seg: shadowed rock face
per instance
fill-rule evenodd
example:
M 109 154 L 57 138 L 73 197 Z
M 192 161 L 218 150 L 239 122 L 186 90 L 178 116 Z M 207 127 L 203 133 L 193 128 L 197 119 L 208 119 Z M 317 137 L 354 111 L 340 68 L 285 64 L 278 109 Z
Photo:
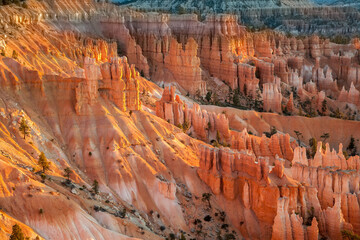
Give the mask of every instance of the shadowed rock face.
M 173 2 L 166 0 L 161 3 L 154 0 L 147 0 L 143 1 L 139 1 L 131 4 L 136 5 L 146 6 L 150 8 L 166 8 L 170 9 L 174 11 L 178 10 L 179 11 L 181 7 L 185 9 L 198 8 L 199 12 L 202 12 L 202 10 L 209 9 L 208 11 L 212 11 L 217 13 L 221 13 L 229 11 L 232 9 L 243 8 L 247 9 L 256 8 L 272 8 L 284 6 L 303 7 L 308 6 L 312 6 L 311 1 L 305 0 L 298 1 L 294 0 L 250 0 L 240 1 L 232 0 L 228 1 L 224 0 L 216 1 L 210 0 L 198 2 L 190 0 L 180 1 Z
M 345 5 L 357 7 L 359 8 L 360 7 L 360 3 L 358 1 L 354 0 L 313 0 L 314 3 L 326 5 Z
M 330 36 L 337 34 L 356 35 L 360 27 L 357 20 L 360 16 L 359 11 L 355 8 L 359 5 L 357 1 L 350 0 L 348 4 L 341 2 L 337 5 L 334 1 L 330 1 L 319 6 L 312 1 L 304 0 L 300 1 L 284 0 L 278 0 L 260 1 L 256 0 L 240 1 L 194 1 L 190 0 L 184 1 L 164 1 L 150 0 L 142 1 L 129 2 L 129 5 L 135 9 L 159 10 L 182 14 L 187 13 L 196 13 L 204 19 L 209 14 L 218 14 L 225 13 L 238 15 L 241 23 L 250 26 L 274 28 L 296 34 L 310 34 L 315 33 Z M 332 24 L 328 23 L 332 20 Z

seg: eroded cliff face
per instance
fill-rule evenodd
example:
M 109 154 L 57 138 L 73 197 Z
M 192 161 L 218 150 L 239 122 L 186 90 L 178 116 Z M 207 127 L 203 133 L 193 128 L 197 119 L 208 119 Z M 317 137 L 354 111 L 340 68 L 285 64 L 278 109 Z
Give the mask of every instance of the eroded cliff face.
M 330 4 L 318 5 L 312 1 L 303 0 L 297 1 L 292 0 L 268 1 L 251 0 L 243 1 L 209 1 L 201 2 L 190 0 L 179 2 L 175 2 L 167 0 L 160 3 L 154 0 L 138 1 L 127 3 L 127 5 L 134 9 L 153 11 L 163 11 L 175 14 L 196 13 L 204 20 L 208 14 L 231 14 L 239 16 L 241 23 L 245 25 L 259 27 L 265 26 L 298 34 L 321 34 L 327 36 L 339 35 L 343 34 L 347 35 L 351 34 L 356 35 L 359 29 L 359 25 L 354 20 L 359 18 L 358 4 L 354 3 L 347 4 L 344 2 L 338 2 L 338 4 Z M 330 19 L 333 24 L 328 24 Z
M 207 191 L 205 186 L 197 176 L 194 167 L 198 165 L 197 148 L 200 142 L 191 138 L 172 125 L 143 110 L 140 98 L 147 93 L 155 96 L 163 90 L 140 76 L 140 72 L 130 65 L 126 57 L 118 57 L 116 43 L 88 37 L 80 32 L 54 30 L 53 24 L 42 20 L 29 26 L 20 21 L 12 23 L 4 17 L 8 33 L 3 42 L 4 56 L 0 56 L 1 74 L 1 127 L 1 203 L 4 219 L 8 219 L 6 213 L 17 219 L 5 221 L 20 222 L 26 236 L 59 239 L 161 239 L 172 233 L 195 237 L 189 228 L 194 226 L 193 219 L 203 219 L 206 214 L 215 214 L 208 211 L 198 196 Z M 36 160 L 43 151 L 51 164 L 45 180 L 41 183 L 40 170 Z M 29 136 L 24 137 L 18 130 L 22 118 L 26 121 L 30 128 Z M 215 237 L 215 222 L 203 224 L 204 232 Z M 22 19 L 23 11 L 10 7 L 5 7 L 15 15 L 15 19 Z M 100 193 L 96 194 L 90 190 L 93 180 L 99 181 Z M 63 172 L 68 166 L 71 170 L 70 183 L 66 183 Z M 12 225 L 6 222 L 4 236 L 9 237 Z M 80 22 L 63 21 L 74 26 Z
M 199 22 L 194 15 L 175 16 L 155 13 L 142 13 L 104 3 L 88 1 L 29 1 L 29 10 L 12 6 L 0 7 L 0 85 L 0 185 L 0 199 L 3 236 L 8 237 L 14 222 L 19 223 L 28 237 L 50 239 L 162 239 L 169 236 L 214 239 L 231 233 L 237 239 L 297 239 L 340 238 L 342 229 L 359 233 L 359 156 L 345 158 L 341 144 L 337 151 L 330 149 L 341 141 L 347 145 L 351 135 L 359 131 L 358 122 L 325 118 L 307 118 L 200 105 L 183 95 L 204 96 L 208 91 L 217 91 L 219 96 L 228 101 L 226 94 L 236 89 L 249 98 L 260 98 L 266 111 L 296 113 L 300 103 L 310 99 L 316 109 L 322 111 L 324 99 L 333 107 L 345 107 L 346 103 L 356 110 L 359 103 L 358 55 L 359 41 L 355 39 L 350 45 L 338 45 L 317 37 L 289 38 L 271 31 L 249 32 L 238 24 L 237 17 L 226 15 L 208 16 L 204 22 Z M 308 158 L 304 144 L 312 137 L 319 138 L 326 130 L 332 134 L 327 144 L 318 143 L 314 158 Z M 50 168 L 42 179 L 37 160 L 42 151 L 49 160 Z M 31 129 L 25 137 L 18 129 L 23 118 Z M 97 195 L 91 188 L 94 180 L 98 181 L 100 189 Z M 143 77 L 171 86 L 163 89 Z M 63 175 L 68 166 L 71 171 L 69 182 Z M 267 132 L 273 125 L 279 130 L 275 134 Z M 301 140 L 297 139 L 296 130 L 304 132 Z
M 102 20 L 101 25 L 105 36 L 115 39 L 119 45 L 126 45 L 129 37 L 136 42 L 135 50 L 140 47 L 141 51 L 136 50 L 141 59 L 145 57 L 146 61 L 138 61 L 139 57 L 129 58 L 130 63 L 135 63 L 141 66 L 145 63 L 148 67 L 140 68 L 143 75 L 149 76 L 159 84 L 174 85 L 184 94 L 189 94 L 198 98 L 203 98 L 207 92 L 216 92 L 217 99 L 222 102 L 233 103 L 233 95 L 237 91 L 255 101 L 260 102 L 263 110 L 281 113 L 288 110 L 286 105 L 289 101 L 295 106 L 290 108 L 290 113 L 297 114 L 304 107 L 303 103 L 315 99 L 319 104 L 317 108 L 320 114 L 331 115 L 330 111 L 321 111 L 321 104 L 325 99 L 334 114 L 337 107 L 341 111 L 346 111 L 346 104 L 352 104 L 351 111 L 357 110 L 358 101 L 356 95 L 359 79 L 358 39 L 354 39 L 349 45 L 339 45 L 315 36 L 303 38 L 287 37 L 281 34 L 270 31 L 254 32 L 248 32 L 244 27 L 239 25 L 237 17 L 228 15 L 209 15 L 203 22 L 199 22 L 196 15 L 174 15 L 151 13 L 140 13 L 128 11 L 123 13 L 124 17 L 113 17 L 109 20 Z M 116 29 L 128 29 L 126 38 L 120 35 Z M 310 115 L 319 114 L 308 109 L 303 109 Z M 358 118 L 357 114 L 353 115 L 348 112 L 348 118 Z

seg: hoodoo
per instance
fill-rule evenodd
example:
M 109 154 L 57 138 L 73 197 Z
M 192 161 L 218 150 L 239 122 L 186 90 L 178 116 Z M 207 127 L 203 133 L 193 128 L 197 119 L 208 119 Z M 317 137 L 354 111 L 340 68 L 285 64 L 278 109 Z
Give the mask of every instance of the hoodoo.
M 356 1 L 287 0 L 169 1 L 28 0 L 24 1 L 0 1 L 0 239 L 112 239 L 256 239 L 275 240 L 360 239 L 360 41 L 359 8 Z

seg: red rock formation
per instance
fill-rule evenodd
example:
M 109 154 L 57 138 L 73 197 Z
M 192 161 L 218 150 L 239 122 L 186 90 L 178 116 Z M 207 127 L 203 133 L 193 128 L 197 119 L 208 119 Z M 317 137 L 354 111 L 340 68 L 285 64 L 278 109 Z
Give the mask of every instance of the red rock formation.
M 277 177 L 282 178 L 283 178 L 284 174 L 284 163 L 285 161 L 281 159 L 276 159 L 275 161 L 275 165 L 272 171 L 272 173 L 275 173 Z
M 342 155 L 342 145 L 336 152 L 327 144 L 324 152 L 320 143 L 314 159 L 307 159 L 305 149 L 295 147 L 288 134 L 275 134 L 271 138 L 251 136 L 246 131 L 238 132 L 229 129 L 229 116 L 208 111 L 195 104 L 190 108 L 175 95 L 175 88 L 165 89 L 162 99 L 156 103 L 156 115 L 185 129 L 195 137 L 208 142 L 215 140 L 232 148 L 211 148 L 146 112 L 136 111 L 130 117 L 122 111 L 140 109 L 139 84 L 149 85 L 126 59 L 116 57 L 116 44 L 84 38 L 82 32 L 92 32 L 94 24 L 108 38 L 116 39 L 120 49 L 147 76 L 157 73 L 160 80 L 174 81 L 184 89 L 202 94 L 206 91 L 201 74 L 217 77 L 231 86 L 255 96 L 259 80 L 264 84 L 264 108 L 281 112 L 281 88 L 296 87 L 300 97 L 315 97 L 318 107 L 329 94 L 338 95 L 336 78 L 342 86 L 350 87 L 349 93 L 342 92 L 339 98 L 354 104 L 358 103 L 358 61 L 353 53 L 354 46 L 338 46 L 315 37 L 298 40 L 267 31 L 259 33 L 248 33 L 237 23 L 237 19 L 228 15 L 210 16 L 204 23 L 185 16 L 171 17 L 167 15 L 119 11 L 108 5 L 85 0 L 80 2 L 52 1 L 53 10 L 45 10 L 50 1 L 30 1 L 30 5 L 36 5 L 48 20 L 39 23 L 29 10 L 23 10 L 25 16 L 13 14 L 10 7 L 0 8 L 1 29 L 9 29 L 4 24 L 12 26 L 5 48 L 8 57 L 14 49 L 19 53 L 18 60 L 0 56 L 0 79 L 5 91 L 1 91 L 0 112 L 0 157 L 1 207 L 48 238 L 61 239 L 81 238 L 122 239 L 134 219 L 156 231 L 160 224 L 153 226 L 146 215 L 149 210 L 162 212 L 157 219 L 171 231 L 177 228 L 188 230 L 190 220 L 198 216 L 195 212 L 186 218 L 187 207 L 197 208 L 202 206 L 185 192 L 184 184 L 195 197 L 206 191 L 206 185 L 200 181 L 193 168 L 199 166 L 197 173 L 216 195 L 217 209 L 224 210 L 232 223 L 247 239 L 317 239 L 320 234 L 338 240 L 342 229 L 353 229 L 356 233 L 360 227 L 358 197 L 360 160 L 358 156 L 347 159 Z M 110 213 L 92 212 L 88 202 L 95 201 L 108 211 L 113 200 L 105 201 L 105 193 L 117 200 L 115 207 L 132 204 L 139 212 L 127 211 L 127 219 L 122 222 Z M 51 161 L 52 169 L 47 173 L 53 180 L 40 183 L 40 178 L 30 170 L 36 167 L 36 157 L 44 150 Z M 77 170 L 72 179 L 77 184 L 70 195 L 60 181 L 64 165 Z M 27 117 L 26 112 L 38 123 L 31 123 L 31 135 L 24 140 L 17 130 L 20 116 Z M 101 193 L 94 197 L 84 187 L 81 193 L 76 192 L 79 184 L 88 184 L 89 179 L 99 179 Z M 260 133 L 270 125 L 258 116 L 245 120 L 244 116 L 236 116 L 242 121 L 257 124 Z M 147 228 L 136 235 L 137 227 L 128 234 L 154 240 L 161 237 L 148 234 Z M 48 225 L 40 224 L 38 208 L 45 208 L 44 217 L 53 223 L 50 232 Z M 288 117 L 270 114 L 274 121 L 284 125 L 283 132 L 290 132 L 284 123 Z M 69 28 L 80 32 L 53 33 L 53 25 L 60 29 Z M 288 109 L 294 109 L 292 95 L 288 102 Z M 306 119 L 300 118 L 301 124 L 308 123 Z M 27 24 L 34 25 L 22 31 Z M 294 116 L 292 123 L 299 124 Z M 355 83 L 350 85 L 349 78 Z M 84 63 L 84 70 L 79 67 Z
M 282 97 L 280 88 L 280 84 L 279 80 L 275 83 L 265 83 L 263 86 L 263 107 L 265 111 L 273 111 L 279 113 L 283 112 L 282 111 L 282 104 L 281 106 L 282 101 Z
M 355 87 L 352 81 L 351 84 L 349 91 L 347 91 L 346 92 L 345 87 L 343 87 L 338 98 L 339 101 L 353 104 L 358 105 L 360 105 L 360 93 Z
M 79 83 L 76 89 L 76 104 L 75 109 L 77 114 L 82 115 L 87 114 L 87 107 L 93 105 L 97 102 L 98 94 L 98 81 L 101 77 L 100 67 L 95 64 L 95 59 L 85 58 L 84 63 L 85 74 L 85 78 L 83 82 Z
M 259 78 L 258 80 L 255 75 L 256 71 L 256 67 L 247 64 L 243 64 L 239 63 L 238 66 L 238 71 L 239 85 L 232 86 L 233 88 L 234 89 L 238 87 L 240 88 L 241 92 L 242 92 L 248 95 L 256 96 L 256 92 L 259 86 L 258 87 L 259 82 Z
M 243 173 L 245 173 L 255 180 L 259 181 L 263 180 L 268 181 L 266 178 L 268 173 L 268 162 L 266 165 L 265 160 L 261 161 L 265 164 L 262 164 L 255 162 L 255 156 L 244 152 L 239 152 L 224 148 L 218 149 L 204 146 L 200 148 L 200 166 L 198 173 L 201 179 L 209 185 L 215 194 L 219 194 L 223 193 L 227 198 L 232 200 L 236 198 L 238 194 L 236 186 L 237 178 Z M 234 175 L 235 171 L 239 174 Z M 219 184 L 223 181 L 223 184 Z
M 320 68 L 314 68 L 313 71 L 313 75 L 312 77 L 313 81 L 317 83 L 319 91 L 320 90 L 325 90 L 338 91 L 338 88 L 336 80 L 333 80 L 331 68 L 324 69 Z
M 274 220 L 274 222 L 271 239 L 274 240 L 280 240 L 282 239 L 291 240 L 293 239 L 291 222 L 290 219 L 288 212 L 289 200 L 286 198 L 279 198 L 277 204 L 277 214 Z
M 274 83 L 275 81 L 275 75 L 274 68 L 274 64 L 266 61 L 258 60 L 260 61 L 256 61 L 256 67 L 258 72 L 259 70 L 259 74 L 260 84 L 270 83 Z
M 101 21 L 101 29 L 103 34 L 108 38 L 114 39 L 118 42 L 119 50 L 125 53 L 128 58 L 130 63 L 135 65 L 143 72 L 144 76 L 148 77 L 150 76 L 149 71 L 149 67 L 147 59 L 143 56 L 143 52 L 140 46 L 136 42 L 134 38 L 130 34 L 129 29 L 125 26 L 125 22 L 123 18 L 108 18 L 110 19 L 105 19 Z
M 160 101 L 156 102 L 156 115 L 159 117 L 164 119 L 172 124 L 179 126 L 180 124 L 181 128 L 184 123 L 185 118 L 184 107 L 185 106 L 178 96 L 177 96 L 175 100 L 175 88 L 173 85 L 171 88 L 167 87 L 164 90 L 162 98 Z
M 104 96 L 114 102 L 122 111 L 131 110 L 140 110 L 139 89 L 139 73 L 135 70 L 134 66 L 129 66 L 126 57 L 121 59 L 117 58 L 113 58 L 111 63 L 105 63 L 100 66 L 96 64 L 95 59 L 93 59 L 86 57 L 84 65 L 85 71 L 85 80 L 79 84 L 76 89 L 76 104 L 75 109 L 78 115 L 86 115 L 88 106 L 93 106 L 97 101 L 99 89 L 103 97 Z
M 290 113 L 292 113 L 294 110 L 295 109 L 293 99 L 293 93 L 291 93 L 287 104 L 286 107 L 286 111 Z
M 294 157 L 292 161 L 293 164 L 298 163 L 302 164 L 303 165 L 308 166 L 309 164 L 309 162 L 307 158 L 306 152 L 306 148 L 298 147 L 297 146 L 294 150 Z
M 193 133 L 195 138 L 196 137 L 205 141 L 209 141 L 214 140 L 219 141 L 222 143 L 229 143 L 230 135 L 229 125 L 227 117 L 223 114 L 208 113 L 207 111 L 201 110 L 200 106 L 194 103 L 192 108 L 188 110 L 187 104 L 183 103 L 177 95 L 175 98 L 175 87 L 170 88 L 166 87 L 163 93 L 162 99 L 156 102 L 156 115 L 171 123 L 181 127 L 187 127 L 185 131 Z
M 289 74 L 288 81 L 288 82 L 290 86 L 294 86 L 297 89 L 299 89 L 303 87 L 303 79 L 299 74 L 297 70 L 291 70 Z
M 170 71 L 172 78 L 170 80 L 174 81 L 181 87 L 193 95 L 199 93 L 202 97 L 206 92 L 206 83 L 202 79 L 202 71 L 200 67 L 200 60 L 197 56 L 197 51 L 198 46 L 194 39 L 190 38 L 183 49 L 182 44 L 177 42 L 176 39 L 172 38 L 169 44 L 167 53 L 164 53 L 164 67 Z M 167 77 L 166 73 L 164 73 L 164 77 Z

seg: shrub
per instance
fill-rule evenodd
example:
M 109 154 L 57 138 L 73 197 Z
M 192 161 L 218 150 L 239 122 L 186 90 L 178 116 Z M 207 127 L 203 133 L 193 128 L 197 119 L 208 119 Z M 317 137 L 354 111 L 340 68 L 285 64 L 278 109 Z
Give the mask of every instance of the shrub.
M 42 182 L 45 182 L 46 178 L 46 175 L 43 173 L 42 172 L 40 176 L 42 180 Z
M 343 239 L 354 240 L 360 240 L 360 236 L 356 234 L 349 230 L 342 230 L 341 232 Z
M 305 223 L 305 225 L 310 226 L 311 226 L 313 218 L 315 217 L 315 211 L 314 207 L 311 207 L 309 211 L 308 209 L 308 217 Z
M 230 233 L 228 234 L 226 234 L 224 238 L 226 240 L 235 240 L 236 238 L 234 234 Z
M 64 169 L 64 177 L 66 177 L 68 182 L 70 181 L 70 176 L 72 172 L 72 170 L 68 167 Z
M 12 240 L 25 240 L 24 235 L 21 228 L 18 224 L 15 224 L 12 228 L 12 233 L 9 239 Z
M 170 233 L 169 236 L 169 237 L 171 240 L 175 240 L 176 238 L 175 234 L 174 233 Z
M 12 58 L 17 59 L 18 59 L 18 53 L 14 50 L 13 49 Z

